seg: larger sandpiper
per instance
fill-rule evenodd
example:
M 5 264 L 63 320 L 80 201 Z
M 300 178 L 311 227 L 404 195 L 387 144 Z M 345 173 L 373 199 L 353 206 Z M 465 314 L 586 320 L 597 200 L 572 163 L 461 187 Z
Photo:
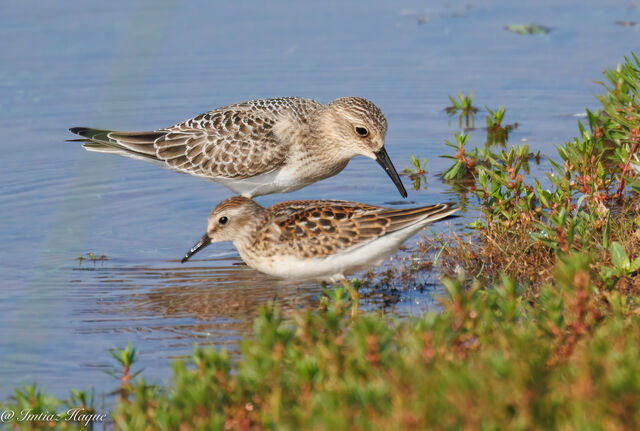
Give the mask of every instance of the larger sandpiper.
M 84 146 L 87 150 L 110 153 L 151 162 L 176 171 L 197 176 L 225 186 L 238 194 L 248 198 L 267 194 L 290 192 L 339 173 L 353 157 L 360 155 L 376 160 L 391 178 L 402 196 L 406 197 L 407 193 L 384 147 L 387 122 L 380 109 L 371 102 L 360 97 L 344 97 L 325 105 L 313 100 L 294 97 L 255 100 L 218 108 L 170 127 L 144 132 L 124 132 L 73 126 L 70 131 L 83 137 Z
M 395 209 L 345 201 L 287 201 L 265 208 L 249 198 L 237 196 L 221 202 L 209 215 L 207 232 L 189 251 L 181 261 L 184 262 L 197 252 L 213 242 L 231 241 L 246 264 L 257 270 L 275 277 L 298 280 L 341 281 L 347 275 L 379 264 L 397 250 L 404 241 L 430 223 L 446 218 L 459 209 L 450 204 L 439 204 L 417 208 Z

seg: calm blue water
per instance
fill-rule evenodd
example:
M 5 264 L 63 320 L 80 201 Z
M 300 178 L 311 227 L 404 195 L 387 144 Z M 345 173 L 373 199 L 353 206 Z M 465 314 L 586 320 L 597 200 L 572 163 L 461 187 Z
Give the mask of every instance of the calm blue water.
M 218 106 L 255 98 L 295 95 L 326 102 L 354 94 L 374 101 L 385 113 L 389 122 L 387 148 L 399 171 L 407 165 L 409 154 L 428 158 L 428 189 L 410 192 L 409 201 L 423 205 L 457 198 L 435 175 L 446 168 L 444 139 L 450 139 L 458 124 L 443 112 L 449 94 L 474 90 L 476 106 L 507 107 L 506 123 L 520 123 L 510 141 L 527 140 L 532 149 L 553 154 L 555 145 L 576 135 L 576 114 L 598 105 L 592 95 L 601 90 L 591 82 L 639 46 L 640 26 L 619 26 L 616 20 L 640 21 L 640 3 L 632 1 L 490 2 L 303 2 L 148 2 L 3 2 L 0 6 L 0 125 L 3 135 L 0 163 L 0 399 L 5 399 L 17 384 L 36 381 L 58 396 L 66 396 L 68 387 L 94 387 L 101 394 L 117 384 L 101 371 L 113 365 L 106 350 L 132 342 L 138 349 L 143 375 L 159 382 L 170 374 L 169 358 L 190 353 L 194 342 L 232 346 L 248 331 L 257 307 L 275 298 L 287 309 L 309 306 L 320 291 L 317 285 L 296 285 L 269 279 L 241 265 L 230 243 L 210 247 L 201 256 L 209 260 L 182 265 L 176 261 L 203 233 L 210 208 L 232 194 L 223 187 L 132 160 L 83 151 L 67 130 L 71 125 L 146 130 L 170 125 Z M 359 157 L 337 176 L 288 195 L 264 196 L 257 200 L 265 206 L 287 199 L 336 198 L 379 204 L 400 200 L 394 185 L 373 161 Z M 432 292 L 407 292 L 393 309 L 400 314 L 417 314 L 433 305 Z M 504 30 L 505 24 L 535 22 L 553 28 L 547 36 L 522 36 Z M 96 264 L 75 259 L 89 251 L 110 258 Z M 479 126 L 485 122 L 483 111 L 475 118 Z M 481 143 L 482 131 L 473 137 Z

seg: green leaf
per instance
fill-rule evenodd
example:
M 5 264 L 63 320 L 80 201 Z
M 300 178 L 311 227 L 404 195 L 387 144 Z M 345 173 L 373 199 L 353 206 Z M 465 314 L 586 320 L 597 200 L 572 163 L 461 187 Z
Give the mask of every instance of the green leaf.
M 621 269 L 627 271 L 629 270 L 630 266 L 630 262 L 628 257 L 624 248 L 621 244 L 615 241 L 611 245 L 610 250 L 611 258 L 612 262 L 617 269 Z
M 603 280 L 607 280 L 611 278 L 616 278 L 620 276 L 620 274 L 618 270 L 614 268 L 610 267 L 606 267 L 604 268 L 603 268 L 600 274 L 600 276 Z
M 456 178 L 456 177 L 462 166 L 462 164 L 458 162 L 448 170 L 445 174 L 443 178 L 446 180 L 450 180 Z
M 640 269 L 640 257 L 639 255 L 630 265 L 630 272 L 634 272 Z

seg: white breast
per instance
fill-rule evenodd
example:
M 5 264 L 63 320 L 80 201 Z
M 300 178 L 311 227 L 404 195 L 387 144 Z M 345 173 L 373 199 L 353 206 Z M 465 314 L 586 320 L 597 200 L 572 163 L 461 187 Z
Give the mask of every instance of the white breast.
M 268 172 L 247 178 L 239 179 L 234 179 L 218 177 L 213 178 L 205 177 L 204 178 L 224 186 L 230 189 L 237 194 L 249 198 L 275 193 L 285 193 L 294 191 L 309 184 L 309 181 L 305 182 L 304 178 L 297 178 L 292 176 L 289 170 L 285 168 L 278 168 Z

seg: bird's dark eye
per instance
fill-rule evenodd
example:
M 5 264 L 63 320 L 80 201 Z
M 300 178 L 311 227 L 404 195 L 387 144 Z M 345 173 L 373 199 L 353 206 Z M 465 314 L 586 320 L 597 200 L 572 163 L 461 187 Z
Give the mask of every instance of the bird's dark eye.
M 354 129 L 359 136 L 364 137 L 368 136 L 369 133 L 367 129 L 363 127 L 359 127 L 359 126 Z
M 223 225 L 227 223 L 228 222 L 228 218 L 225 216 L 223 216 L 219 218 L 219 224 Z

